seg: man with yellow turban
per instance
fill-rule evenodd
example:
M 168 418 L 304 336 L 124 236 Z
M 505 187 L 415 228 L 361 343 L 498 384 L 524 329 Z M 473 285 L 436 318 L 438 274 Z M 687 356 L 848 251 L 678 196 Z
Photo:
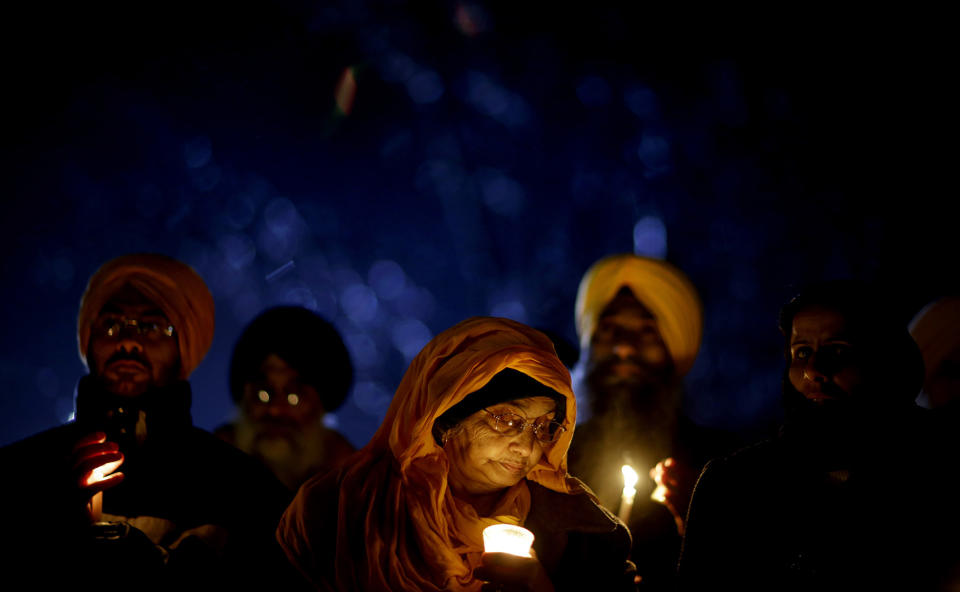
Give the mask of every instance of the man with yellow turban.
M 577 295 L 575 317 L 581 352 L 576 370 L 578 393 L 588 404 L 589 418 L 578 427 L 570 453 L 570 469 L 591 487 L 605 506 L 620 513 L 633 534 L 633 559 L 642 578 L 641 589 L 650 590 L 670 587 L 682 536 L 684 514 L 698 471 L 712 455 L 733 446 L 727 437 L 693 424 L 681 414 L 682 380 L 693 366 L 702 338 L 702 306 L 696 290 L 684 273 L 666 261 L 628 254 L 608 256 L 594 263 L 582 278 Z M 639 491 L 630 510 L 622 500 L 624 464 L 643 475 L 650 474 L 653 480 L 642 479 L 635 488 Z
M 288 499 L 285 489 L 257 462 L 192 424 L 189 376 L 204 357 L 213 339 L 215 303 L 205 283 L 189 265 L 156 253 L 120 256 L 104 264 L 90 279 L 80 303 L 77 334 L 80 357 L 90 371 L 77 383 L 76 420 L 0 449 L 6 531 L 16 539 L 15 549 L 4 554 L 4 574 L 28 576 L 32 588 L 47 588 L 54 584 L 80 587 L 189 588 L 255 581 L 260 573 L 254 566 L 284 567 L 279 549 L 272 542 L 272 530 Z

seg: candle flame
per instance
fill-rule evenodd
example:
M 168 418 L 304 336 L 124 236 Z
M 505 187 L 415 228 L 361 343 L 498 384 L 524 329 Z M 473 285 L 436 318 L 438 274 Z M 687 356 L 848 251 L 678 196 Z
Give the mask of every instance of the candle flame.
M 635 470 L 629 465 L 622 465 L 621 470 L 623 477 L 625 490 L 634 489 L 639 479 L 639 476 Z

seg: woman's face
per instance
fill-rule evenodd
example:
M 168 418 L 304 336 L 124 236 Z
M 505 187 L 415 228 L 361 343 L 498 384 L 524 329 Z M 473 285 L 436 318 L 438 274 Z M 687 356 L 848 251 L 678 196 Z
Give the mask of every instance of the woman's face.
M 556 416 L 556 402 L 548 397 L 536 396 L 497 404 L 472 414 L 451 430 L 444 447 L 450 461 L 449 483 L 454 493 L 460 492 L 472 495 L 483 495 L 511 487 L 525 477 L 539 461 L 545 448 L 554 445 L 541 443 L 535 436 L 533 425 L 528 425 L 518 434 L 511 436 L 504 435 L 496 430 L 497 421 L 494 416 L 509 413 L 519 415 L 529 424 L 547 423 Z

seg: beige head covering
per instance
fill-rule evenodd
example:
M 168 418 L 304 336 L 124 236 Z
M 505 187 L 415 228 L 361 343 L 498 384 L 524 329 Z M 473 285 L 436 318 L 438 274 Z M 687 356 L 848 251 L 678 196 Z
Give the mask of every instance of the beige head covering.
M 212 295 L 203 280 L 193 268 L 168 256 L 157 254 L 132 254 L 118 257 L 102 265 L 91 277 L 81 300 L 78 322 L 78 341 L 81 360 L 87 365 L 86 357 L 92 326 L 104 305 L 124 286 L 131 285 L 162 310 L 175 328 L 181 360 L 180 379 L 186 379 L 203 359 L 212 342 L 214 331 L 214 303 Z
M 575 310 L 575 323 L 582 348 L 588 345 L 600 315 L 622 287 L 626 286 L 650 311 L 656 319 L 660 333 L 680 375 L 685 375 L 692 367 L 701 343 L 703 322 L 702 307 L 697 291 L 684 273 L 665 261 L 629 254 L 607 256 L 593 264 L 585 274 L 579 286 Z
M 941 298 L 927 305 L 914 317 L 909 326 L 909 330 L 917 344 L 922 354 L 926 373 L 926 380 L 930 379 L 938 369 L 941 363 L 960 347 L 960 297 L 953 296 Z

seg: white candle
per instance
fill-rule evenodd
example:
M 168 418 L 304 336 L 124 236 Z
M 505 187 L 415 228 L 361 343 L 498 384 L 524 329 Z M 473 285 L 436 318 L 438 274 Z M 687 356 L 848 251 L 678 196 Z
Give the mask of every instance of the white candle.
M 534 536 L 532 532 L 522 527 L 509 524 L 496 524 L 487 527 L 483 530 L 484 548 L 485 552 L 504 552 L 523 557 L 530 557 L 530 549 L 534 540 Z
M 635 486 L 639 478 L 635 470 L 628 465 L 623 465 L 621 468 L 624 484 L 618 516 L 624 523 L 628 523 L 629 518 L 636 493 Z

